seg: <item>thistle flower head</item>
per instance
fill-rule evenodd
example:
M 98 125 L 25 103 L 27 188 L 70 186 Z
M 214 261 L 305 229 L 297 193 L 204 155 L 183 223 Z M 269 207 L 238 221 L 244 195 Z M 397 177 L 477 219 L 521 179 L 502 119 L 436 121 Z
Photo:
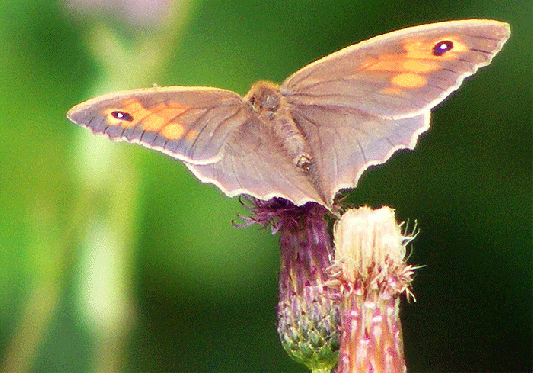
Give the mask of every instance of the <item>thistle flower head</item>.
M 243 196 L 240 201 L 244 207 L 251 212 L 252 216 L 239 216 L 244 224 L 235 224 L 236 227 L 247 227 L 254 224 L 259 224 L 266 228 L 270 226 L 272 234 L 276 234 L 279 230 L 286 231 L 290 231 L 301 230 L 305 225 L 305 221 L 313 219 L 322 220 L 328 211 L 321 205 L 314 203 L 308 203 L 302 206 L 297 206 L 285 199 L 279 197 L 275 197 L 269 200 L 262 200 L 249 196 Z
M 264 201 L 248 198 L 248 209 L 254 214 L 250 217 L 240 217 L 244 222 L 243 227 L 258 223 L 264 227 L 270 226 L 273 233 L 280 233 L 280 244 L 281 254 L 278 313 L 278 331 L 283 347 L 292 358 L 308 367 L 315 372 L 328 372 L 336 365 L 338 353 L 338 328 L 340 316 L 336 302 L 328 296 L 325 284 L 328 278 L 327 268 L 332 264 L 333 253 L 332 242 L 325 217 L 328 212 L 323 206 L 315 203 L 309 203 L 303 206 L 297 206 L 281 198 Z
M 335 227 L 335 262 L 330 268 L 330 279 L 328 283 L 332 291 L 338 294 L 342 316 L 338 373 L 351 372 L 405 372 L 406 368 L 403 355 L 403 346 L 399 310 L 399 296 L 404 292 L 408 294 L 413 272 L 413 268 L 404 262 L 406 245 L 413 237 L 403 235 L 401 226 L 396 223 L 394 211 L 387 207 L 377 210 L 365 207 L 355 210 L 350 210 L 345 213 Z

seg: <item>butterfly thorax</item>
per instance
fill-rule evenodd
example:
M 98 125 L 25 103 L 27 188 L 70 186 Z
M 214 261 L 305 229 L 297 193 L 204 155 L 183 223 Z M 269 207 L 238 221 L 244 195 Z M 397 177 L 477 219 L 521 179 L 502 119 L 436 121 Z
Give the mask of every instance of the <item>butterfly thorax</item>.
M 255 83 L 245 97 L 245 99 L 256 113 L 263 123 L 272 129 L 274 135 L 278 140 L 281 146 L 292 159 L 294 165 L 303 171 L 307 171 L 312 161 L 312 159 L 303 133 L 294 120 L 291 114 L 289 105 L 281 94 L 278 85 L 270 82 L 262 81 Z

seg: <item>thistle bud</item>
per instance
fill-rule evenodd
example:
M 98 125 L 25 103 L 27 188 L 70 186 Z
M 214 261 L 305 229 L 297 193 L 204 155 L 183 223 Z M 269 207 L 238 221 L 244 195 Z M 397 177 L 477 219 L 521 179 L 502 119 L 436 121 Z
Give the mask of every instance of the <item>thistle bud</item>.
M 396 223 L 394 211 L 387 207 L 376 210 L 364 207 L 359 209 L 347 211 L 336 225 L 334 231 L 335 253 L 335 262 L 330 269 L 330 279 L 328 283 L 331 291 L 336 292 L 340 300 L 341 323 L 340 348 L 337 373 L 356 372 L 406 372 L 403 350 L 402 333 L 399 315 L 399 298 L 402 293 L 410 294 L 409 289 L 414 269 L 403 261 L 406 253 L 405 246 L 413 236 L 403 236 L 401 227 Z

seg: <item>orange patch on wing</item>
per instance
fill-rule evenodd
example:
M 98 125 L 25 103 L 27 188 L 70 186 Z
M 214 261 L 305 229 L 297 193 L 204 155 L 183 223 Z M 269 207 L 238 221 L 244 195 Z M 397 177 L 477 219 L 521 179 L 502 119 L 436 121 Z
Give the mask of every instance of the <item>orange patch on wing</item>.
M 374 60 L 373 64 L 369 61 L 365 62 L 366 67 L 363 67 L 364 70 L 373 71 L 404 72 L 427 73 L 439 70 L 440 66 L 437 62 L 425 60 L 422 61 L 410 58 L 403 55 L 391 55 L 389 54 L 380 56 L 378 61 Z
M 163 103 L 161 103 L 151 108 L 145 108 L 136 98 L 130 98 L 122 102 L 122 107 L 118 108 L 112 108 L 104 110 L 103 113 L 106 117 L 109 124 L 112 125 L 119 125 L 125 128 L 130 128 L 135 126 L 140 123 L 142 124 L 142 129 L 149 131 L 158 131 L 175 117 L 187 110 L 187 108 L 176 104 L 169 106 Z M 115 111 L 121 111 L 129 114 L 133 117 L 133 121 L 125 121 L 115 118 L 110 114 Z
M 118 125 L 124 128 L 130 128 L 136 125 L 140 120 L 149 115 L 149 111 L 144 108 L 141 103 L 134 98 L 123 101 L 121 107 L 116 107 L 105 109 L 102 113 L 106 118 L 109 125 Z M 126 121 L 118 119 L 113 117 L 112 113 L 117 111 L 122 112 L 129 114 L 134 119 L 130 121 Z
M 439 70 L 440 68 L 439 64 L 433 61 L 422 61 L 410 59 L 406 61 L 403 61 L 402 66 L 405 72 L 406 71 L 417 73 L 427 73 Z
M 439 60 L 450 61 L 457 60 L 462 52 L 470 51 L 467 45 L 461 42 L 460 36 L 454 35 L 446 35 L 433 40 L 429 40 L 424 38 L 409 38 L 404 40 L 402 45 L 406 52 L 406 57 L 416 59 L 433 60 L 437 61 Z M 453 47 L 454 48 L 439 56 L 434 55 L 433 50 L 434 46 L 441 41 L 449 41 L 453 42 Z
M 401 73 L 396 75 L 391 78 L 391 83 L 392 85 L 404 88 L 419 88 L 425 86 L 427 83 L 427 79 L 423 76 L 417 74 L 411 73 Z
M 160 135 L 164 137 L 169 140 L 177 140 L 182 138 L 186 131 L 184 126 L 183 125 L 179 123 L 173 122 L 174 123 L 169 123 L 164 126 L 160 131 Z
M 186 135 L 187 140 L 191 140 L 195 139 L 198 134 L 198 131 L 194 130 L 193 131 L 192 129 L 188 131 Z
M 383 88 L 380 92 L 384 94 L 395 95 L 401 95 L 407 89 L 411 89 L 424 87 L 427 83 L 426 75 L 439 70 L 442 68 L 440 61 L 454 61 L 459 59 L 462 53 L 470 50 L 469 46 L 462 42 L 459 35 L 445 35 L 435 39 L 430 39 L 423 37 L 415 37 L 407 38 L 402 41 L 402 45 L 403 52 L 397 53 L 382 54 L 376 57 L 369 57 L 359 66 L 358 70 L 382 72 L 385 73 L 397 73 L 390 78 L 390 86 Z M 451 41 L 453 44 L 453 48 L 439 56 L 434 54 L 434 48 L 440 41 Z
M 180 114 L 188 109 L 184 107 L 169 107 L 162 103 L 151 109 L 150 108 L 150 113 L 147 117 L 143 119 L 142 128 L 148 131 L 158 131 L 165 125 L 171 121 Z
M 427 39 L 421 38 L 407 38 L 402 43 L 403 49 L 406 51 L 405 58 L 414 59 L 422 59 L 422 60 L 434 58 L 432 49 L 434 44 L 432 42 L 428 42 Z
M 457 60 L 462 52 L 470 51 L 468 46 L 462 42 L 459 36 L 455 35 L 445 35 L 437 39 L 431 40 L 421 37 L 417 37 L 407 38 L 402 41 L 403 53 L 395 54 L 395 53 L 379 55 L 377 58 L 373 57 L 369 57 L 359 66 L 358 70 L 390 72 L 412 72 L 422 74 L 438 71 L 441 67 L 438 61 L 450 61 Z M 440 56 L 434 55 L 433 50 L 434 46 L 441 41 L 449 41 L 453 42 L 453 48 Z
M 133 112 L 146 110 L 144 106 L 136 99 L 135 98 L 131 98 L 122 102 L 122 104 L 125 110 L 128 110 Z

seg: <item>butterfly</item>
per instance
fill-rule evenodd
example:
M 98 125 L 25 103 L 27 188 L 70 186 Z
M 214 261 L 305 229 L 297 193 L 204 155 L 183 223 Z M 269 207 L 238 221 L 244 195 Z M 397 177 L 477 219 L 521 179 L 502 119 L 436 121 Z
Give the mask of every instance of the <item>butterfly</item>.
M 510 26 L 506 23 L 490 20 L 459 20 L 417 26 L 378 36 L 335 52 L 304 67 L 290 76 L 280 85 L 263 81 L 256 82 L 244 97 L 228 90 L 206 87 L 157 87 L 112 93 L 88 100 L 72 108 L 67 115 L 70 120 L 110 139 L 132 142 L 157 150 L 181 161 L 202 182 L 215 184 L 228 196 L 246 194 L 265 200 L 280 196 L 299 206 L 307 202 L 316 202 L 332 209 L 338 190 L 355 187 L 360 176 L 369 166 L 383 163 L 401 148 L 413 149 L 420 135 L 429 128 L 430 110 L 460 86 L 464 78 L 473 74 L 479 68 L 488 64 L 510 36 Z

